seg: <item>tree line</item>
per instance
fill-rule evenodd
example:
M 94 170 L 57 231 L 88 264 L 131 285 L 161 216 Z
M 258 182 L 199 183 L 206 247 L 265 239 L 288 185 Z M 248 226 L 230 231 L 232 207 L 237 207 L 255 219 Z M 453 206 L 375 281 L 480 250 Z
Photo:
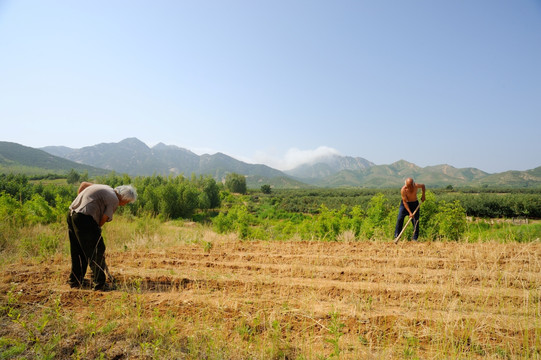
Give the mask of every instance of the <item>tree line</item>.
M 245 176 L 230 173 L 222 184 L 209 176 L 163 176 L 159 175 L 136 177 L 113 173 L 97 177 L 91 181 L 114 187 L 125 184 L 132 184 L 138 191 L 138 201 L 118 209 L 120 213 L 133 216 L 151 216 L 162 220 L 177 219 L 190 219 L 208 223 L 219 233 L 236 232 L 243 239 L 287 239 L 291 238 L 336 240 L 346 235 L 354 238 L 377 239 L 392 237 L 400 198 L 399 189 L 330 189 L 276 190 L 264 185 L 258 190 L 247 190 Z M 541 197 L 536 193 L 523 192 L 491 193 L 462 193 L 457 191 L 429 190 L 421 211 L 421 237 L 427 239 L 442 239 L 459 240 L 467 229 L 467 216 L 486 218 L 513 217 L 541 218 Z M 61 185 L 52 182 L 31 180 L 25 175 L 0 175 L 0 232 L 8 235 L 7 227 L 63 222 L 69 205 L 77 195 L 78 182 Z M 78 176 L 79 181 L 86 178 Z
M 317 214 L 322 204 L 333 211 L 345 206 L 349 209 L 357 205 L 366 208 L 373 197 L 378 194 L 384 194 L 389 203 L 397 206 L 400 201 L 399 189 L 272 189 L 265 184 L 258 190 L 247 190 L 245 177 L 239 174 L 228 174 L 223 184 L 217 182 L 210 176 L 205 177 L 163 176 L 159 175 L 140 177 L 131 177 L 127 175 L 120 175 L 113 172 L 109 175 L 96 177 L 93 181 L 114 187 L 124 184 L 133 184 L 139 193 L 139 200 L 128 208 L 131 213 L 147 212 L 152 215 L 164 218 L 190 218 L 195 212 L 220 208 L 221 200 L 227 193 L 253 194 L 268 199 L 268 203 L 280 210 L 290 213 Z M 458 201 L 464 209 L 467 216 L 486 218 L 519 218 L 541 219 L 541 191 L 514 189 L 488 189 L 448 191 L 444 189 L 431 190 L 439 199 L 451 203 Z M 88 173 L 79 174 L 71 170 L 67 179 L 68 185 L 62 186 L 41 180 L 56 179 L 53 175 L 37 180 L 25 175 L 11 174 L 0 174 L 0 192 L 10 196 L 21 203 L 34 199 L 42 198 L 51 207 L 56 207 L 58 201 L 62 204 L 73 199 L 76 195 L 77 183 L 88 180 Z
M 468 216 L 484 218 L 520 218 L 541 219 L 541 190 L 523 189 L 510 189 L 506 188 L 496 189 L 469 189 L 451 191 L 443 189 L 430 189 L 439 200 L 444 200 L 449 203 L 457 201 L 461 204 Z M 392 204 L 399 204 L 401 199 L 398 189 L 290 189 L 284 190 L 278 189 L 272 191 L 273 202 L 282 209 L 289 212 L 297 212 L 314 214 L 318 212 L 319 206 L 323 204 L 331 209 L 338 209 L 344 205 L 350 208 L 356 205 L 367 206 L 372 197 L 379 193 L 383 193 Z

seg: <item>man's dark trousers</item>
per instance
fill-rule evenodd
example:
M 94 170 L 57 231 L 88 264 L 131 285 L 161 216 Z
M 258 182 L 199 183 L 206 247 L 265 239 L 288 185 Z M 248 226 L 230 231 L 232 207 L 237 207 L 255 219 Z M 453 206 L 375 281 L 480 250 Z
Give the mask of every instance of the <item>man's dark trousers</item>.
M 73 287 L 81 287 L 89 264 L 92 271 L 92 279 L 94 288 L 99 288 L 104 286 L 106 281 L 105 268 L 105 259 L 104 255 L 105 249 L 105 245 L 101 233 L 101 229 L 92 217 L 88 215 L 73 212 L 67 217 L 72 265 L 72 269 L 69 279 L 69 284 Z
M 399 235 L 402 230 L 403 226 L 404 219 L 409 216 L 409 214 L 404 205 L 403 201 L 400 202 L 399 212 L 397 222 L 395 228 L 395 239 Z M 414 227 L 413 240 L 417 240 L 419 235 L 419 221 L 420 211 L 417 211 L 414 216 L 413 223 Z M 419 201 L 414 201 L 412 202 L 407 202 L 410 210 L 413 214 L 419 205 Z

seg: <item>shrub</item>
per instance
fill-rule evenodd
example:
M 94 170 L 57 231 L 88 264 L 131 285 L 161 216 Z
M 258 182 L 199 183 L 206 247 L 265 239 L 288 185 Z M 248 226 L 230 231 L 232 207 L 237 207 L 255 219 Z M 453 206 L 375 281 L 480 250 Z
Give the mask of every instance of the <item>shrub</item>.
M 427 190 L 426 195 L 426 200 L 422 204 L 420 210 L 420 220 L 419 218 L 420 226 L 420 237 L 431 239 L 436 239 L 439 235 L 438 222 L 437 218 L 438 210 L 439 205 L 438 205 L 435 194 Z
M 315 218 L 315 226 L 316 236 L 323 240 L 335 240 L 341 231 L 340 227 L 339 216 L 334 211 L 330 211 L 325 205 L 320 206 L 319 214 Z
M 56 213 L 43 198 L 38 194 L 34 194 L 31 199 L 25 203 L 23 207 L 27 215 L 28 221 L 32 224 L 37 224 L 39 223 L 44 224 L 51 223 L 56 220 Z
M 465 232 L 467 224 L 466 221 L 466 214 L 464 209 L 458 200 L 453 201 L 455 202 L 449 203 L 442 201 L 439 208 L 439 211 L 436 216 L 436 221 L 438 225 L 438 233 L 442 238 L 446 238 L 450 240 L 459 240 Z
M 386 221 L 390 212 L 390 207 L 388 201 L 385 196 L 381 192 L 371 198 L 369 202 L 368 208 L 366 212 L 366 216 L 361 226 L 361 234 L 369 239 L 373 238 L 377 229 L 379 234 L 381 233 L 387 223 Z
M 351 219 L 350 220 L 349 229 L 351 229 L 354 233 L 356 238 L 360 235 L 363 221 L 366 215 L 365 211 L 363 211 L 359 205 L 355 205 L 350 212 Z

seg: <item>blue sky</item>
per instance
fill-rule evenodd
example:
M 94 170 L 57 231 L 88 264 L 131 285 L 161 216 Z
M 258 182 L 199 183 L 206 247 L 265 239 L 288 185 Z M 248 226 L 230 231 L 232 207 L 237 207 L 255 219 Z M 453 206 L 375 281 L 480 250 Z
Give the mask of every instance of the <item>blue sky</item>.
M 0 103 L 1 141 L 11 141 L 33 147 L 61 145 L 77 148 L 136 137 L 151 147 L 159 142 L 186 148 L 198 153 L 222 152 L 245 161 L 263 163 L 284 170 L 320 154 L 331 153 L 365 158 L 377 164 L 390 164 L 403 158 L 420 166 L 447 164 L 460 168 L 472 166 L 491 173 L 509 170 L 526 170 L 541 166 L 541 1 L 518 0 L 379 1 L 179 1 L 64 1 L 0 0 Z

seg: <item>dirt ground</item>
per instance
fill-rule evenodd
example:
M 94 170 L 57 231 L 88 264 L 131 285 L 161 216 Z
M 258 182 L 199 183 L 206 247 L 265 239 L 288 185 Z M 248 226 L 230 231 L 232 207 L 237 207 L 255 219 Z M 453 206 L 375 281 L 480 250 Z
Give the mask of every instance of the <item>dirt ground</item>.
M 541 243 L 513 244 L 414 243 L 356 242 L 246 242 L 235 240 L 220 240 L 210 244 L 190 243 L 164 248 L 106 252 L 109 266 L 118 283 L 118 289 L 110 292 L 70 289 L 66 283 L 69 270 L 69 258 L 59 256 L 41 263 L 21 262 L 2 269 L 0 289 L 5 305 L 7 293 L 18 294 L 18 304 L 21 308 L 50 306 L 54 298 L 63 312 L 72 314 L 74 323 L 87 323 L 91 313 L 115 313 L 117 322 L 122 318 L 112 304 L 138 303 L 146 317 L 166 313 L 183 324 L 178 332 L 202 331 L 203 327 L 215 327 L 216 336 L 229 346 L 230 358 L 258 358 L 248 349 L 257 343 L 257 336 L 271 338 L 269 334 L 278 328 L 279 342 L 260 345 L 281 347 L 281 358 L 316 358 L 317 354 L 338 355 L 342 358 L 392 358 L 398 354 L 402 358 L 428 358 L 440 355 L 466 354 L 470 357 L 512 358 L 526 355 L 541 356 Z M 103 337 L 99 346 L 109 358 L 130 358 L 138 352 L 121 339 L 132 336 L 128 327 L 118 326 L 110 337 Z M 57 354 L 73 358 L 73 347 L 83 341 L 77 328 L 60 345 Z M 16 324 L 3 315 L 0 335 L 7 336 L 17 331 Z M 128 316 L 137 316 L 134 311 L 121 310 Z M 108 315 L 102 320 L 107 323 L 114 315 Z

